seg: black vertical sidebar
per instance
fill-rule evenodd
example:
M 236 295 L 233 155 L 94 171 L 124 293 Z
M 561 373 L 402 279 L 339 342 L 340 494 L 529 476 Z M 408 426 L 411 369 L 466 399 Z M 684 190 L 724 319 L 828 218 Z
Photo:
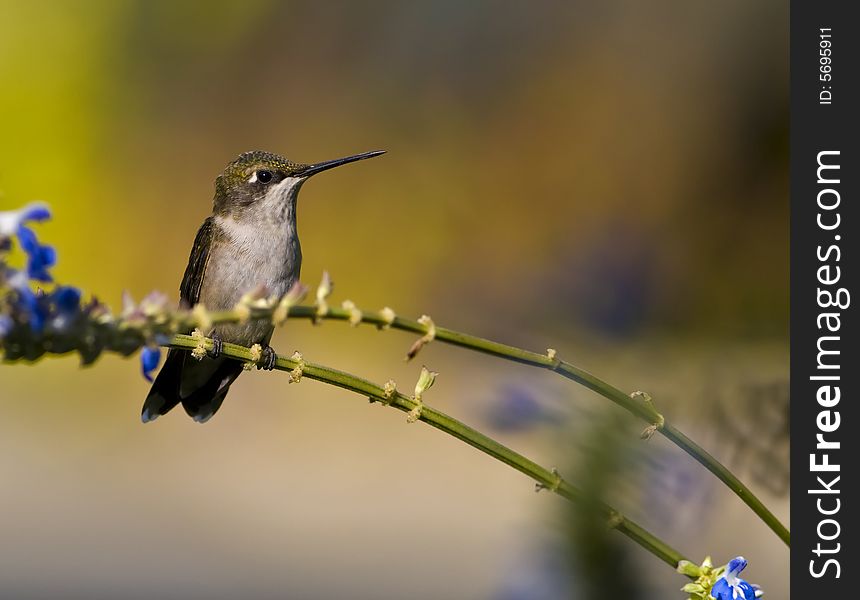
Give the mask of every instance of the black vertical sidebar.
M 860 163 L 858 159 L 860 143 L 860 100 L 857 82 L 860 71 L 860 24 L 850 13 L 851 1 L 791 0 L 791 418 L 791 531 L 791 586 L 796 598 L 839 598 L 858 597 L 857 575 L 860 564 L 858 517 L 860 502 L 860 362 L 856 348 L 860 342 L 856 303 L 860 303 L 858 245 L 860 234 Z

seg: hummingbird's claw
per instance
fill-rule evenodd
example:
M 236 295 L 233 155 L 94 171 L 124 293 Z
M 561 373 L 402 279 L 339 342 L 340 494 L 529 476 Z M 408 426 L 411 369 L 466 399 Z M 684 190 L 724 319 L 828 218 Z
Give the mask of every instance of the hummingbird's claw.
M 213 347 L 209 354 L 211 358 L 218 358 L 221 354 L 223 350 L 223 341 L 220 335 L 213 332 L 211 336 Z
M 263 348 L 261 358 L 257 365 L 257 369 L 269 370 L 270 371 L 274 369 L 277 359 L 277 354 L 271 346 L 267 345 Z

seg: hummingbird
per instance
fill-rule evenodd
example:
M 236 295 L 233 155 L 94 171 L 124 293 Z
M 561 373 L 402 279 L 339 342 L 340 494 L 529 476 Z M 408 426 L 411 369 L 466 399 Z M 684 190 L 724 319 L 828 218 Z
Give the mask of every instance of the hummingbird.
M 385 151 L 374 151 L 312 164 L 295 163 L 279 155 L 262 151 L 245 152 L 230 163 L 216 179 L 212 213 L 198 230 L 180 286 L 180 306 L 189 309 L 201 302 L 210 310 L 228 310 L 234 307 L 246 292 L 264 288 L 268 297 L 282 298 L 299 279 L 302 259 L 296 223 L 296 208 L 298 192 L 307 179 L 318 173 L 353 162 L 381 155 Z M 274 369 L 276 354 L 269 345 L 274 328 L 268 321 L 250 321 L 246 323 L 220 324 L 204 333 L 213 339 L 213 349 L 207 358 L 199 361 L 184 350 L 170 349 L 143 405 L 141 418 L 144 423 L 154 420 L 181 403 L 187 414 L 200 424 L 209 420 L 219 409 L 231 385 L 243 370 L 243 362 L 221 356 L 224 341 L 247 346 L 259 344 L 264 348 L 257 368 Z

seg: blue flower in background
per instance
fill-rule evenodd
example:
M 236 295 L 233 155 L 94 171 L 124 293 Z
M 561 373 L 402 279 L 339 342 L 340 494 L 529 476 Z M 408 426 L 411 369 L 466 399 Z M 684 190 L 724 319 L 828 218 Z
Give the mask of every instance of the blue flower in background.
M 49 283 L 53 279 L 47 269 L 56 264 L 56 252 L 53 247 L 39 243 L 34 232 L 29 228 L 20 223 L 16 233 L 22 249 L 28 256 L 27 273 L 30 279 Z
M 40 296 L 31 289 L 25 273 L 12 269 L 7 269 L 5 274 L 6 282 L 16 293 L 11 296 L 10 304 L 17 315 L 24 315 L 22 320 L 19 316 L 16 320 L 29 323 L 32 330 L 37 333 L 41 332 L 47 319 L 49 310 L 45 302 L 40 302 Z
M 56 312 L 60 319 L 59 324 L 67 323 L 78 309 L 81 293 L 73 288 L 59 287 L 50 295 L 34 292 L 30 285 L 30 281 L 49 282 L 53 279 L 48 269 L 56 264 L 57 254 L 53 247 L 40 243 L 34 231 L 26 225 L 30 222 L 43 222 L 51 217 L 50 211 L 44 204 L 32 203 L 18 210 L 0 212 L 0 241 L 8 250 L 10 239 L 16 238 L 22 250 L 27 256 L 27 268 L 23 271 L 5 267 L 0 272 L 6 284 L 16 292 L 11 297 L 12 316 L 17 315 L 14 319 L 6 314 L 4 320 L 8 322 L 4 328 L 6 334 L 13 329 L 16 320 L 28 323 L 33 332 L 41 332 L 52 313 Z
M 537 397 L 534 391 L 525 386 L 508 384 L 501 389 L 488 409 L 486 416 L 487 420 L 492 427 L 501 431 L 517 432 L 524 431 L 543 423 L 552 420 L 552 413 Z
M 49 210 L 45 205 L 38 203 L 32 203 L 18 210 L 0 212 L 0 238 L 8 238 L 18 234 L 19 228 L 25 223 L 32 221 L 41 222 L 49 219 L 52 216 Z
M 161 356 L 161 351 L 159 347 L 155 346 L 147 346 L 142 349 L 141 354 L 141 362 L 143 375 L 149 382 L 153 382 L 152 372 L 158 367 Z
M 747 561 L 744 557 L 740 556 L 731 560 L 728 564 L 725 572 L 721 578 L 716 581 L 711 591 L 711 597 L 717 600 L 752 600 L 764 594 L 762 592 L 744 580 L 737 576 L 747 565 Z
M 19 244 L 28 257 L 27 274 L 30 279 L 46 282 L 52 280 L 48 269 L 56 264 L 56 252 L 53 247 L 39 243 L 35 233 L 25 224 L 32 221 L 37 222 L 45 221 L 50 218 L 51 214 L 48 208 L 42 204 L 34 203 L 17 210 L 0 212 L 0 240 L 4 240 L 8 246 L 8 241 L 12 236 L 17 237 Z
M 51 311 L 52 317 L 50 323 L 51 327 L 55 330 L 61 331 L 65 330 L 75 322 L 76 318 L 81 312 L 81 305 L 80 305 L 82 294 L 80 290 L 74 287 L 68 286 L 58 286 L 53 291 L 46 299 Z
M 44 329 L 45 323 L 49 315 L 49 307 L 44 295 L 35 293 L 27 287 L 19 290 L 19 299 L 18 306 L 28 318 L 31 328 L 34 332 L 40 332 Z
M 65 316 L 70 316 L 76 313 L 80 305 L 81 295 L 81 291 L 76 288 L 69 286 L 60 286 L 55 289 L 51 295 L 53 302 L 56 307 L 59 314 Z

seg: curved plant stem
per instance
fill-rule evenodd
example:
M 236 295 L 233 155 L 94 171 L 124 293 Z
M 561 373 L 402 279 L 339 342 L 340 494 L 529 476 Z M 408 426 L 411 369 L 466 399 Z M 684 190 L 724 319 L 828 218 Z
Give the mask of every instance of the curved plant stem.
M 582 491 L 564 479 L 554 470 L 549 470 L 457 420 L 427 405 L 397 391 L 387 393 L 384 387 L 348 373 L 300 359 L 278 356 L 274 369 L 295 372 L 294 378 L 305 377 L 333 385 L 351 391 L 402 411 L 414 414 L 418 410 L 418 419 L 460 440 L 519 471 L 536 481 L 540 489 L 548 489 L 573 502 L 582 502 L 586 499 Z M 674 569 L 685 557 L 671 546 L 606 504 L 600 505 L 610 527 L 618 530 Z M 253 362 L 253 356 L 249 348 L 224 342 L 221 355 L 247 362 Z M 198 340 L 191 336 L 176 334 L 166 345 L 172 348 L 192 350 L 198 346 Z M 206 349 L 212 349 L 211 338 L 202 341 Z M 294 370 L 300 366 L 300 374 Z
M 732 472 L 709 453 L 667 422 L 654 406 L 647 394 L 628 394 L 586 371 L 549 353 L 541 354 L 433 325 L 434 339 L 446 343 L 520 363 L 553 371 L 588 388 L 615 403 L 647 423 L 653 431 L 659 432 L 709 470 L 741 499 L 786 545 L 790 546 L 790 532 L 764 504 Z M 397 316 L 392 317 L 383 311 L 371 311 L 359 313 L 342 308 L 327 307 L 323 314 L 319 314 L 318 306 L 290 306 L 289 317 L 314 320 L 327 319 L 348 321 L 358 316 L 361 322 L 383 328 L 389 327 L 424 335 L 428 333 L 428 326 L 418 321 Z M 210 312 L 212 323 L 236 321 L 240 319 L 234 311 Z M 272 315 L 272 309 L 254 309 L 254 318 Z

